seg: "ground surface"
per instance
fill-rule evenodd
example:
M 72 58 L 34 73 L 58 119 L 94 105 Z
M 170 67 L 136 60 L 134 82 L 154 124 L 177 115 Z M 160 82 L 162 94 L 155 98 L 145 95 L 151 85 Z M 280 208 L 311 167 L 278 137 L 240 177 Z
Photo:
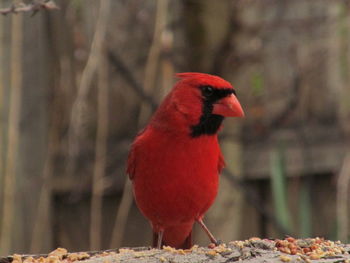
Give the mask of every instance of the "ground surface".
M 207 262 L 213 263 L 236 262 L 234 261 L 255 263 L 256 262 L 310 262 L 315 263 L 320 262 L 325 262 L 350 263 L 350 245 L 343 244 L 339 242 L 335 242 L 318 238 L 310 239 L 296 239 L 289 237 L 283 240 L 273 240 L 254 238 L 244 241 L 235 241 L 217 246 L 210 246 L 206 248 L 195 246 L 191 249 L 187 250 L 176 250 L 169 247 L 165 247 L 161 250 L 146 248 L 126 248 L 97 252 L 90 252 L 68 253 L 66 249 L 59 248 L 47 255 L 16 255 L 0 258 L 0 263 L 69 263 L 79 261 L 82 263 L 117 263 L 127 262 L 134 263 L 138 262 L 157 263 L 161 262 L 182 263 L 188 262 L 193 263 L 202 263 Z

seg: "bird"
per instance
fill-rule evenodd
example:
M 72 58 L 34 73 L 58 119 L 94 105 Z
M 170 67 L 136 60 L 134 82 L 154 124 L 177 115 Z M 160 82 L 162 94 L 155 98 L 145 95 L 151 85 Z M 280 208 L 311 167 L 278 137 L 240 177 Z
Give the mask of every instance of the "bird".
M 218 241 L 209 230 L 203 220 L 204 214 L 214 202 L 218 191 L 219 175 L 225 165 L 224 158 L 221 152 L 217 136 L 225 117 L 244 117 L 244 112 L 236 96 L 236 91 L 229 82 L 218 76 L 202 73 L 190 72 L 176 74 L 178 80 L 153 115 L 144 129 L 138 133 L 131 146 L 128 157 L 126 171 L 131 181 L 135 202 L 142 214 L 147 218 L 151 225 L 153 233 L 153 247 L 160 248 L 168 246 L 178 249 L 192 248 L 192 227 L 197 222 L 203 228 L 212 243 L 218 244 Z

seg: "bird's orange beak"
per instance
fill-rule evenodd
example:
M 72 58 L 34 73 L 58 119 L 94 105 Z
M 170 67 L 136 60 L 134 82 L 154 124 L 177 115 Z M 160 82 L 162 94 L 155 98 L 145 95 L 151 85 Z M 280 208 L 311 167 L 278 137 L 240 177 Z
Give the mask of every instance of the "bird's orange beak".
M 220 100 L 216 103 L 213 104 L 213 114 L 225 116 L 223 117 L 243 117 L 244 113 L 242 108 L 238 100 L 234 94 L 231 94 L 231 95 Z

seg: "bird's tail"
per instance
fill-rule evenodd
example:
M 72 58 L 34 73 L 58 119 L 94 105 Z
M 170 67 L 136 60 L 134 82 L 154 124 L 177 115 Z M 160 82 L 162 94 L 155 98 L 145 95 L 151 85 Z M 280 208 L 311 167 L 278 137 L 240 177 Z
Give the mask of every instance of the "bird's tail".
M 163 234 L 162 245 L 163 246 L 169 246 L 173 247 L 177 249 L 188 249 L 192 247 L 193 246 L 192 239 L 192 229 L 193 223 L 189 224 L 183 224 L 166 228 L 165 229 Z M 157 247 L 158 241 L 158 233 L 153 232 L 153 247 Z

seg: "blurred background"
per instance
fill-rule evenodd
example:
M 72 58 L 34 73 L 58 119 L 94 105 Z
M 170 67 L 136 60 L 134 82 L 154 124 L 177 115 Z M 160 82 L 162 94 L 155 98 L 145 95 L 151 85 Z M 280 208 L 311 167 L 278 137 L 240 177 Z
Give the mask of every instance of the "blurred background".
M 55 0 L 60 10 L 45 10 L 0 16 L 0 254 L 47 252 L 60 245 L 71 251 L 103 249 L 124 246 L 145 246 L 150 244 L 151 234 L 149 225 L 135 206 L 125 171 L 125 163 L 130 144 L 175 82 L 175 72 L 195 71 L 216 74 L 233 83 L 246 114 L 245 119 L 227 119 L 219 138 L 226 159 L 227 167 L 221 177 L 219 196 L 205 219 L 214 235 L 225 241 L 248 238 L 253 236 L 275 238 L 291 235 L 297 237 L 319 236 L 349 242 L 348 199 L 350 172 L 350 0 L 219 0 Z M 201 245 L 208 244 L 207 237 L 196 227 L 194 240 Z M 0 0 L 0 9 L 10 7 L 23 1 Z

